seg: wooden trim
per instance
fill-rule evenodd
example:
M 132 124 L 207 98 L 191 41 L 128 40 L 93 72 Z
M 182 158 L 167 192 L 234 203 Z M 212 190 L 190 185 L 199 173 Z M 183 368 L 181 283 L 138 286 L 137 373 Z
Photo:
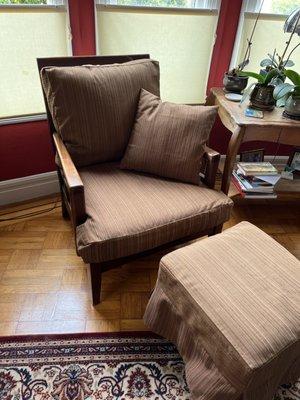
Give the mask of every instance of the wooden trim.
M 59 170 L 59 176 L 60 180 L 62 201 L 64 205 L 63 212 L 64 217 L 67 210 L 69 212 L 74 228 L 85 221 L 86 217 L 84 187 L 83 183 L 77 170 L 66 148 L 59 135 L 56 132 L 53 136 L 56 149 L 63 175 Z
M 83 184 L 78 172 L 62 140 L 58 134 L 54 132 L 53 137 L 57 153 L 58 154 L 62 169 L 63 169 L 65 177 L 68 187 L 68 189 L 73 190 L 79 187 L 83 187 Z
M 216 177 L 218 169 L 220 158 L 220 153 L 206 146 L 205 152 L 203 156 L 203 157 L 205 164 L 205 170 L 204 177 L 202 180 L 209 188 L 214 189 L 216 180 Z

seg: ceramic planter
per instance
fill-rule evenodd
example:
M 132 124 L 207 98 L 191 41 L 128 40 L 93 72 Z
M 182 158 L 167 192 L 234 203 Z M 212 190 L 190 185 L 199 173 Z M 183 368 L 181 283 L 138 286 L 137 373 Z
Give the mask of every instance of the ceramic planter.
M 254 88 L 251 94 L 250 99 L 250 103 L 251 107 L 261 110 L 266 111 L 270 111 L 274 109 L 276 103 L 274 98 L 273 97 L 273 92 L 275 87 L 272 85 L 266 85 L 261 83 L 257 83 Z
M 225 73 L 224 76 L 223 81 L 224 89 L 228 92 L 237 93 L 241 93 L 246 87 L 248 83 L 248 77 L 245 77 L 236 75 L 232 75 Z
M 287 99 L 285 105 L 285 116 L 290 117 L 294 119 L 300 120 L 300 95 L 291 94 Z

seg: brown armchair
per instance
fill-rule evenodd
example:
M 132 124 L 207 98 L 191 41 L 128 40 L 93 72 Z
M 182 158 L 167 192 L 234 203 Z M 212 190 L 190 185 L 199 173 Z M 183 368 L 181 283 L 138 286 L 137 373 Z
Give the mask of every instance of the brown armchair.
M 64 218 L 71 218 L 74 229 L 77 252 L 89 266 L 93 305 L 100 303 L 101 285 L 101 274 L 114 267 L 119 266 L 137 257 L 151 253 L 168 246 L 186 242 L 195 238 L 220 232 L 223 224 L 229 218 L 232 202 L 225 195 L 214 190 L 215 181 L 220 155 L 207 147 L 202 162 L 202 185 L 198 186 L 118 169 L 120 154 L 101 162 L 94 162 L 78 166 L 68 150 L 69 142 L 62 139 L 61 132 L 56 132 L 55 112 L 51 109 L 51 99 L 43 87 L 48 120 L 55 147 L 62 202 L 62 213 Z M 115 63 L 124 63 L 132 60 L 149 59 L 149 54 L 128 56 L 80 57 L 70 57 L 38 59 L 39 72 L 45 67 L 66 67 L 85 65 L 107 65 Z M 72 104 L 68 104 L 72 116 Z

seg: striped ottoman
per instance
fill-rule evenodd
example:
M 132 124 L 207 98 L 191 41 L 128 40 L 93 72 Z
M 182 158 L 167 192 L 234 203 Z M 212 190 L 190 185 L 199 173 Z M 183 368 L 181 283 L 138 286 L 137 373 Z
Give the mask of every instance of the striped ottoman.
M 197 242 L 173 252 L 162 258 L 157 282 L 144 316 L 145 323 L 152 330 L 175 343 L 186 364 L 186 377 L 193 399 L 210 400 L 231 400 L 235 399 L 252 400 L 271 400 L 280 384 L 296 380 L 300 374 L 300 343 L 299 339 L 300 317 L 300 262 L 284 248 L 261 230 L 249 223 L 243 222 L 220 234 Z

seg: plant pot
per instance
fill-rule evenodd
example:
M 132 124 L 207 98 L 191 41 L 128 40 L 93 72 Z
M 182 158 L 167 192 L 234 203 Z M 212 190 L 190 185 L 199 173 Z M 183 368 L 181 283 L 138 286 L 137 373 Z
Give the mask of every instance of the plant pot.
M 274 98 L 273 97 L 273 92 L 275 87 L 272 85 L 267 85 L 259 83 L 257 83 L 254 88 L 250 96 L 250 106 L 253 108 L 265 111 L 270 111 L 274 109 L 276 103 Z
M 241 93 L 246 87 L 248 83 L 248 77 L 241 76 L 235 75 L 231 75 L 225 72 L 223 80 L 224 89 L 228 92 L 237 93 Z
M 294 119 L 300 120 L 300 96 L 292 94 L 287 98 L 285 105 L 285 108 L 284 115 L 287 117 Z

